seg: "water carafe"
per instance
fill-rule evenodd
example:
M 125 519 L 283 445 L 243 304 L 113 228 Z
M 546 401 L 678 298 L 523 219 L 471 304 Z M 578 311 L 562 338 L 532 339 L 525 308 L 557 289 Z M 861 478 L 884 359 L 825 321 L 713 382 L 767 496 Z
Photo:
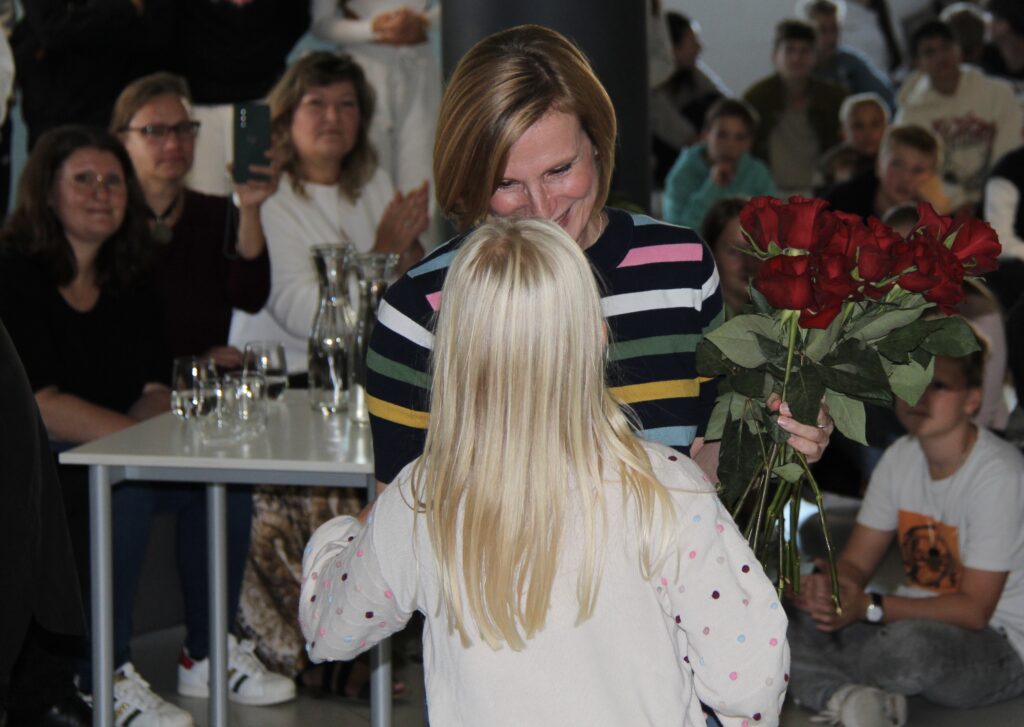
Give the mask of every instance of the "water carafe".
M 320 299 L 318 310 L 314 319 L 308 346 L 308 381 L 310 401 L 312 409 L 331 414 L 344 411 L 348 402 L 349 360 L 355 316 L 349 303 L 347 282 L 352 250 L 349 244 L 326 244 L 312 247 L 313 262 L 319 279 Z
M 369 419 L 366 400 L 367 360 L 370 338 L 376 323 L 378 309 L 399 258 L 398 254 L 369 252 L 356 254 L 353 259 L 353 267 L 358 278 L 359 298 L 358 311 L 350 355 L 349 372 L 350 376 L 348 413 L 351 420 L 358 423 L 367 423 Z

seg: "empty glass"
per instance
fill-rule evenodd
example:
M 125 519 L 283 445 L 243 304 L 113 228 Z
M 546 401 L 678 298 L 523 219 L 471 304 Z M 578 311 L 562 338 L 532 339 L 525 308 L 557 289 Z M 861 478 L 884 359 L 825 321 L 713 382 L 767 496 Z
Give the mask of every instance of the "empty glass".
M 172 368 L 171 391 L 171 411 L 180 419 L 187 420 L 193 417 L 199 404 L 199 387 L 202 382 L 217 379 L 216 367 L 212 359 L 194 356 L 182 356 L 174 359 Z
M 270 401 L 276 401 L 282 397 L 288 386 L 287 369 L 284 346 L 279 341 L 252 341 L 245 344 L 244 353 L 244 371 L 263 375 L 266 379 L 267 397 Z
M 266 430 L 267 416 L 266 380 L 261 374 L 243 372 L 230 374 L 221 378 L 201 382 L 198 387 L 199 395 L 194 419 L 198 423 L 201 439 L 207 443 L 226 443 L 250 440 Z

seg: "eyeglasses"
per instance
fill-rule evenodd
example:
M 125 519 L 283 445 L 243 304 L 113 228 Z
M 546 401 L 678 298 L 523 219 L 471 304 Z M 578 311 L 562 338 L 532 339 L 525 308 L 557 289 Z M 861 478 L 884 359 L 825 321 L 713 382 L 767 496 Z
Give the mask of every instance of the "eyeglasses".
M 142 134 L 147 140 L 155 142 L 163 142 L 172 132 L 180 140 L 194 139 L 197 135 L 202 124 L 198 121 L 190 120 L 173 125 L 163 124 L 149 124 L 139 127 L 123 127 L 122 132 L 132 131 Z
M 82 193 L 93 194 L 102 186 L 109 194 L 122 194 L 126 192 L 126 183 L 124 177 L 117 173 L 113 173 L 104 175 L 90 170 L 83 170 L 72 175 L 70 179 L 73 187 Z

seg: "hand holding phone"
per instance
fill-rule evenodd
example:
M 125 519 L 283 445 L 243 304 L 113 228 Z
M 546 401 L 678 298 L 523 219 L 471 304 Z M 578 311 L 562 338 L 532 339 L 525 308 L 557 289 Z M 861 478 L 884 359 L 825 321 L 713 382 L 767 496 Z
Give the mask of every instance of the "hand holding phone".
M 235 184 L 242 184 L 251 180 L 270 181 L 268 175 L 251 170 L 250 166 L 266 167 L 268 163 L 268 153 L 271 147 L 271 127 L 269 106 L 261 102 L 234 104 L 234 130 L 232 174 Z

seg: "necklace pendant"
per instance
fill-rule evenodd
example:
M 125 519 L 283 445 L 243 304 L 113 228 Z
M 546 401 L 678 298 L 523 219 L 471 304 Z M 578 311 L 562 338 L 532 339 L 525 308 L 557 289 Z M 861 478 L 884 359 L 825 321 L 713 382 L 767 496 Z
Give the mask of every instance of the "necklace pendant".
M 166 244 L 172 241 L 174 231 L 161 220 L 158 220 L 152 229 L 152 236 L 155 241 L 162 244 Z

